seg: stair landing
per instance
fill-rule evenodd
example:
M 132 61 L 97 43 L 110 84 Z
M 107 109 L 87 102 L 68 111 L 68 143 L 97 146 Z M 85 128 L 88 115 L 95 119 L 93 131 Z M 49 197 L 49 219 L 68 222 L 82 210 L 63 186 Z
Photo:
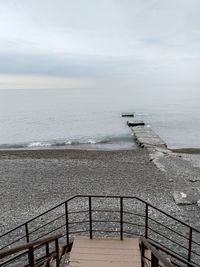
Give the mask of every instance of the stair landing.
M 125 238 L 124 240 L 105 238 L 96 238 L 90 239 L 87 237 L 76 237 L 73 244 L 72 250 L 70 254 L 70 262 L 69 266 L 72 267 L 132 267 L 141 267 L 141 260 L 139 246 L 139 238 Z

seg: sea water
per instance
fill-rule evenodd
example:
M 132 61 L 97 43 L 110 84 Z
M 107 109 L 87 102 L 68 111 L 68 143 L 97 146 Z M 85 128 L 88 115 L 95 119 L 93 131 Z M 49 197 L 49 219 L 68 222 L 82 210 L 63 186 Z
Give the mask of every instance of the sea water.
M 130 118 L 122 118 L 121 114 L 125 112 L 135 113 L 137 118 L 144 121 L 148 127 L 152 127 L 171 148 L 200 148 L 200 125 L 199 121 L 200 113 L 200 108 L 199 104 L 200 96 L 199 90 L 180 86 L 175 88 L 171 87 L 162 88 L 158 86 L 154 88 L 118 88 L 62 89 L 54 89 L 0 90 L 0 149 L 31 149 L 60 147 L 64 148 L 130 149 L 136 147 L 132 134 L 126 123 Z

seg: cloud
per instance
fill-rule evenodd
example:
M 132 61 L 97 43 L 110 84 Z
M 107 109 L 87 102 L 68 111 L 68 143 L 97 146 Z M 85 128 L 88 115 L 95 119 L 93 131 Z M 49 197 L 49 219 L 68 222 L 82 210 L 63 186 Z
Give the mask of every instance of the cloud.
M 0 75 L 0 88 L 3 89 L 39 89 L 43 88 L 50 89 L 60 89 L 65 88 L 63 89 L 72 88 L 90 88 L 96 86 L 95 82 L 92 80 L 87 79 L 83 78 L 81 79 L 58 77 L 53 76 L 37 75 Z
M 171 82 L 178 83 L 186 81 L 199 81 L 198 70 L 200 66 L 200 53 L 199 49 L 200 41 L 200 18 L 198 12 L 200 5 L 199 0 L 122 0 L 110 1 L 79 0 L 75 1 L 63 0 L 29 0 L 5 0 L 0 3 L 0 74 L 50 76 L 64 78 L 81 79 L 113 81 L 128 81 L 132 83 L 146 80 L 150 82 Z

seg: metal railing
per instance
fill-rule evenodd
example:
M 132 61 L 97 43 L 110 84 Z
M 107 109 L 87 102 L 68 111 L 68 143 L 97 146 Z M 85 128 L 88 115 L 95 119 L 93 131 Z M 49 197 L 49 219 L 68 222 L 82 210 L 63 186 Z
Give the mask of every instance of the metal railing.
M 121 240 L 125 237 L 143 236 L 150 242 L 154 242 L 164 250 L 166 250 L 172 261 L 183 264 L 189 263 L 193 266 L 200 266 L 200 231 L 188 225 L 137 197 L 115 196 L 77 195 L 65 201 L 19 226 L 0 236 L 1 249 L 7 249 L 27 242 L 31 242 L 48 236 L 52 234 L 62 234 L 60 240 L 61 244 L 69 244 L 77 234 L 82 235 L 89 235 L 91 239 L 94 236 L 119 236 Z M 13 262 L 11 257 L 0 262 L 0 266 L 8 266 L 8 263 Z
M 142 237 L 140 239 L 141 257 L 141 267 L 146 267 L 144 266 L 151 267 L 160 267 L 158 266 L 167 267 L 174 267 L 174 266 L 167 258 L 162 256 L 158 249 L 156 248 L 148 242 L 146 238 Z M 148 251 L 148 256 L 145 255 L 145 251 Z
M 23 266 L 36 267 L 34 266 L 39 266 L 44 263 L 46 262 L 48 267 L 49 265 L 50 267 L 49 262 L 54 256 L 56 263 L 56 267 L 60 267 L 59 248 L 59 244 L 58 239 L 63 235 L 57 235 L 46 238 L 40 239 L 39 240 L 24 244 L 24 245 L 19 246 L 12 249 L 5 249 L 0 251 L 0 259 L 13 255 L 17 254 L 16 258 L 20 257 L 24 255 L 27 255 L 28 260 L 28 264 Z M 36 262 L 34 253 L 35 255 L 36 250 L 44 246 L 45 246 L 45 254 L 40 260 Z M 50 246 L 49 248 L 51 242 L 55 242 L 55 245 L 53 253 L 49 251 Z
M 157 257 L 157 263 L 156 260 L 153 260 L 153 264 L 158 264 L 158 266 L 163 267 L 162 263 L 160 266 L 159 261 L 159 260 L 163 263 L 163 262 L 169 263 L 167 262 L 173 263 L 173 266 L 180 267 L 186 266 L 189 267 L 194 267 L 198 266 L 194 264 L 179 256 L 179 255 L 168 250 L 164 247 L 162 245 L 156 244 L 158 243 L 145 239 L 147 238 L 141 237 L 140 238 L 140 242 L 141 258 L 143 259 L 142 264 L 145 263 L 149 267 L 149 266 L 153 267 L 157 267 L 157 266 L 150 265 L 148 264 L 152 262 L 152 256 L 150 259 L 149 255 L 145 255 L 146 249 L 147 247 L 152 255 L 152 253 Z M 156 249 L 159 256 L 157 256 L 154 252 Z M 145 245 L 145 241 L 144 243 L 145 240 L 149 245 Z M 154 248 L 154 250 L 153 252 L 152 248 Z M 142 245 L 142 241 L 143 243 L 143 248 Z M 165 267 L 169 267 L 167 266 L 165 266 L 164 264 Z M 161 255 L 162 252 L 162 257 Z

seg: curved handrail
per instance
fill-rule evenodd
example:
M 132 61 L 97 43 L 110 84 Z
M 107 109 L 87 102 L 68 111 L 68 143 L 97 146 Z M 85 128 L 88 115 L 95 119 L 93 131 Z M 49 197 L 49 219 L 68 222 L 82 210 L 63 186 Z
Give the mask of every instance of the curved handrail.
M 149 249 L 150 250 L 152 255 L 151 257 L 154 256 L 156 260 L 157 261 L 161 263 L 163 267 L 175 267 L 175 265 L 174 265 L 170 262 L 158 252 L 158 250 L 149 243 L 146 238 L 142 237 L 140 237 L 141 250 L 141 254 L 142 260 L 141 258 L 142 262 L 145 258 L 144 256 L 145 247 Z M 158 267 L 158 264 L 157 265 Z
M 200 230 L 198 230 L 178 219 L 165 212 L 143 200 L 141 198 L 133 196 L 129 196 L 113 195 L 86 195 L 88 194 L 84 195 L 79 194 L 71 197 L 65 201 L 62 202 L 48 210 L 34 217 L 18 226 L 17 227 L 10 230 L 1 235 L 0 238 L 1 238 L 6 235 L 29 223 L 36 219 L 61 206 L 76 198 L 82 197 L 86 198 L 90 197 L 95 198 L 118 198 L 131 199 L 135 199 L 139 201 L 158 211 L 172 219 L 175 220 L 185 226 L 190 228 L 194 230 L 200 234 Z

